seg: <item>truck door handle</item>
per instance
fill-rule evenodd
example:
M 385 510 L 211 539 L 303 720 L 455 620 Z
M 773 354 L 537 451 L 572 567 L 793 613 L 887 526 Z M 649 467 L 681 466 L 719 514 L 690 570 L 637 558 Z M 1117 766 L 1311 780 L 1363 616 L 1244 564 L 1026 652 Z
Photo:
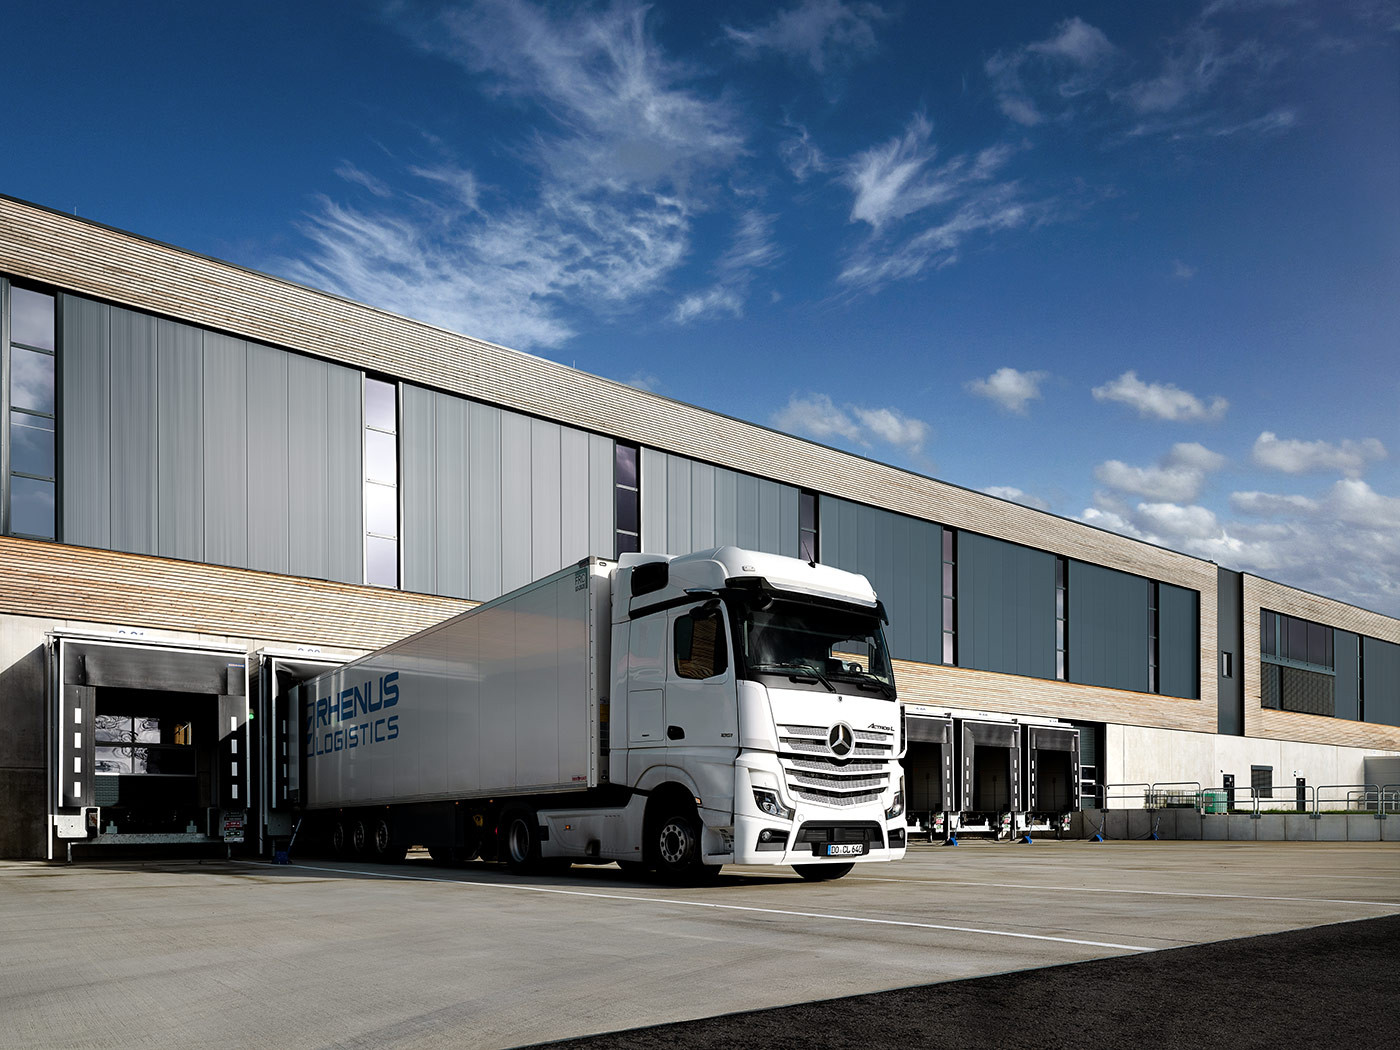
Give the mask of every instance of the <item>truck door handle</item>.
M 685 731 L 681 726 L 671 725 L 667 729 L 667 737 L 671 740 L 680 740 L 685 738 Z

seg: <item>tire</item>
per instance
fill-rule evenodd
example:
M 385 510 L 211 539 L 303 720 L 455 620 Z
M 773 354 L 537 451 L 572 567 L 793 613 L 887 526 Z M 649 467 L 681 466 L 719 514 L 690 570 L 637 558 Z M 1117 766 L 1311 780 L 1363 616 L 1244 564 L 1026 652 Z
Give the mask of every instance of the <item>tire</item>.
M 673 804 L 658 811 L 658 818 L 649 822 L 650 830 L 648 840 L 653 867 L 660 879 L 672 883 L 698 883 L 710 881 L 719 873 L 719 866 L 705 866 L 701 861 L 701 824 L 693 808 L 685 809 Z
M 371 854 L 375 860 L 387 863 L 398 863 L 403 861 L 407 851 L 406 847 L 398 842 L 388 816 L 380 816 L 372 820 L 369 830 L 370 834 L 369 845 Z
M 349 843 L 350 849 L 354 856 L 359 857 L 365 856 L 369 848 L 369 833 L 364 820 L 357 818 L 349 824 Z
M 338 820 L 331 826 L 330 837 L 330 845 L 333 855 L 338 858 L 346 855 L 348 851 L 348 833 L 344 821 Z
M 540 837 L 537 819 L 531 810 L 517 809 L 506 812 L 501 823 L 501 854 L 512 874 L 533 874 L 542 870 L 543 864 L 540 855 Z
M 805 880 L 817 882 L 832 881 L 839 879 L 850 873 L 854 867 L 854 863 L 842 864 L 809 864 L 793 865 L 794 871 Z

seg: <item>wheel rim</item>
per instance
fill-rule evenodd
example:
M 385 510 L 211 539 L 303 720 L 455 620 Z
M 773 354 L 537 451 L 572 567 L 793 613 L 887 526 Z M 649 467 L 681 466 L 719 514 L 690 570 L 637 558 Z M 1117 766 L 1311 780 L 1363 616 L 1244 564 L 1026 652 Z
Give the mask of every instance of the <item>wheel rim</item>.
M 375 827 L 374 846 L 377 853 L 384 853 L 388 851 L 390 846 L 391 832 L 388 821 L 380 818 Z
M 693 834 L 691 828 L 683 821 L 674 818 L 666 823 L 660 828 L 658 850 L 661 861 L 669 867 L 681 866 L 686 863 L 693 850 Z
M 352 843 L 353 847 L 356 852 L 362 852 L 365 848 L 367 836 L 363 822 L 357 821 L 354 825 L 352 832 Z
M 343 824 L 337 822 L 334 826 L 332 832 L 332 846 L 335 852 L 342 852 L 345 845 L 345 830 Z

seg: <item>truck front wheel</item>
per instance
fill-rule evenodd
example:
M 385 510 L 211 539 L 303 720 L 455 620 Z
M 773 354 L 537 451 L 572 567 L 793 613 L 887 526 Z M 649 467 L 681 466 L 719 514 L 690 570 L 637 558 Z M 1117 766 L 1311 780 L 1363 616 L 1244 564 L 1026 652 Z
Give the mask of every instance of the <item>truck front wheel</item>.
M 810 881 L 833 881 L 841 878 L 853 871 L 854 863 L 847 863 L 843 864 L 809 864 L 793 865 L 794 871 L 804 879 Z
M 659 877 L 668 882 L 708 881 L 719 874 L 719 866 L 705 866 L 701 861 L 701 824 L 695 812 L 673 807 L 659 811 L 658 818 L 651 822 L 650 846 L 653 863 Z

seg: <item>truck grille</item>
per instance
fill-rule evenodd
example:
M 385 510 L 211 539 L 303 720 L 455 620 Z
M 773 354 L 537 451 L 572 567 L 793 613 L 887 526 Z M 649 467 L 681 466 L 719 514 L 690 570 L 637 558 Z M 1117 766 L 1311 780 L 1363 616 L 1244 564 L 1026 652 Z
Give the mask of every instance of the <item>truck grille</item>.
M 852 729 L 853 747 L 849 757 L 837 758 L 828 742 L 830 727 L 803 725 L 780 725 L 780 762 L 783 767 L 789 793 L 801 800 L 826 806 L 847 807 L 877 800 L 889 785 L 889 764 L 895 752 L 894 734 L 881 731 Z

